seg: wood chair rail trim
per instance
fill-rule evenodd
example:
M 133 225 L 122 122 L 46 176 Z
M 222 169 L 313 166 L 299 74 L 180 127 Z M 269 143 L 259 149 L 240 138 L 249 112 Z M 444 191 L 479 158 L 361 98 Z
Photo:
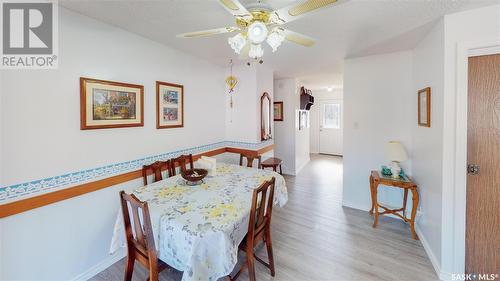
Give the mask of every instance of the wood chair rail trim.
M 0 205 L 0 218 L 6 217 L 21 213 L 58 202 L 109 187 L 137 179 L 142 178 L 142 169 L 137 170 L 86 183 L 48 193 L 43 194 L 28 198 Z M 274 149 L 274 143 L 258 150 L 254 150 L 226 147 L 220 148 L 195 155 L 193 155 L 193 161 L 197 160 L 202 156 L 215 156 L 227 152 L 239 154 L 244 153 L 259 155 Z

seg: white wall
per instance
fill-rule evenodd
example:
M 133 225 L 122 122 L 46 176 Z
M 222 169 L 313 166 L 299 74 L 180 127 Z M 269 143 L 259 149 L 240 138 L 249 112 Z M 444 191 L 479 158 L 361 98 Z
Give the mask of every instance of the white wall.
M 416 94 L 418 90 L 427 87 L 431 87 L 431 128 L 417 126 L 417 114 L 413 114 L 411 122 L 413 150 L 412 155 L 412 175 L 419 188 L 421 217 L 418 222 L 419 234 L 430 250 L 429 256 L 433 264 L 440 264 L 441 256 L 441 250 L 442 200 L 443 196 L 442 191 L 443 120 L 444 94 L 444 21 L 440 20 L 429 33 L 418 45 L 413 52 L 413 73 L 414 83 L 413 92 L 415 96 L 410 100 L 414 113 L 417 108 L 417 99 Z
M 3 110 L 0 110 L 0 183 L 0 187 L 3 186 L 3 180 L 2 173 L 3 169 L 2 168 L 3 164 L 2 158 L 3 160 L 3 144 L 2 146 L 4 134 L 3 133 Z M 2 101 L 3 93 L 1 85 L 3 85 L 3 73 L 4 72 L 0 71 L 0 109 L 2 108 Z M 1 222 L 0 223 L 0 253 L 4 252 L 3 251 L 3 226 Z M 1 253 L 0 255 L 0 276 L 2 276 L 3 268 L 3 259 Z
M 278 121 L 274 122 L 275 132 L 275 156 L 283 160 L 283 173 L 293 175 L 297 174 L 309 161 L 309 146 L 310 138 L 309 134 L 310 128 L 305 128 L 299 131 L 298 116 L 298 112 L 300 105 L 300 98 L 299 85 L 297 79 L 279 79 L 274 81 L 274 87 L 275 101 L 283 101 L 284 121 Z
M 3 160 L 2 162 L 3 156 L 3 140 L 4 136 L 3 131 L 3 115 L 4 113 L 2 109 L 0 112 L 0 186 L 3 186 Z M 3 71 L 0 71 L 0 109 L 2 108 L 3 92 L 2 88 L 3 82 Z
M 315 98 L 315 105 L 312 106 L 310 112 L 310 153 L 319 153 L 320 144 L 319 133 L 320 128 L 321 124 L 320 115 L 320 102 L 323 100 L 343 100 L 343 89 L 335 89 L 331 92 L 324 90 L 313 90 L 313 95 Z M 343 118 L 340 120 L 343 121 Z
M 363 209 L 369 209 L 368 191 L 358 193 L 366 196 L 356 199 L 357 194 L 349 194 L 351 186 L 367 188 L 367 167 L 376 168 L 386 161 L 383 157 L 380 140 L 387 138 L 395 132 L 400 132 L 402 139 L 409 135 L 404 142 L 409 150 L 411 161 L 408 168 L 419 187 L 420 197 L 420 216 L 417 222 L 417 226 L 420 238 L 440 278 L 446 280 L 452 279 L 452 273 L 459 274 L 464 272 L 465 248 L 465 203 L 464 198 L 465 194 L 465 157 L 458 157 L 455 150 L 459 142 L 458 136 L 466 135 L 465 130 L 457 133 L 457 109 L 466 112 L 466 103 L 457 99 L 459 92 L 467 90 L 456 88 L 464 82 L 457 80 L 462 70 L 457 68 L 457 58 L 458 48 L 465 45 L 486 46 L 492 42 L 500 42 L 500 4 L 449 15 L 437 23 L 429 33 L 411 53 L 411 59 L 396 59 L 401 53 L 354 59 L 346 61 L 344 88 L 345 119 L 344 192 L 344 204 Z M 431 86 L 431 129 L 417 126 L 416 113 L 417 103 L 416 94 L 419 89 Z M 394 90 L 404 94 L 409 85 L 410 98 L 406 102 L 402 100 L 393 104 L 387 99 L 388 95 L 395 95 Z M 373 79 L 374 92 L 380 93 L 377 98 L 355 94 L 359 89 L 370 92 L 366 83 Z M 396 121 L 398 129 L 394 130 L 386 123 L 393 116 L 400 116 Z M 387 91 L 377 91 L 383 83 L 391 86 Z M 363 140 L 369 137 L 371 145 L 369 150 Z M 392 195 L 386 198 L 390 203 Z M 412 79 L 407 80 L 409 72 Z
M 274 127 L 275 131 L 274 136 L 274 142 L 275 146 L 274 151 L 275 156 L 283 160 L 282 169 L 283 167 L 283 173 L 294 175 L 295 173 L 295 128 L 296 124 L 294 96 L 295 96 L 297 89 L 297 79 L 279 79 L 274 81 L 274 101 L 283 101 L 283 107 L 284 121 L 274 121 Z
M 237 77 L 238 82 L 232 95 L 233 104 L 233 108 L 229 107 L 231 96 L 225 90 L 226 96 L 226 135 L 228 139 L 239 141 L 254 143 L 261 140 L 260 139 L 256 132 L 260 127 L 260 123 L 257 121 L 259 117 L 258 111 L 256 109 L 257 104 L 256 71 L 256 67 L 249 67 L 245 65 L 233 66 L 233 75 Z M 226 75 L 230 75 L 228 71 Z
M 466 103 L 457 100 L 459 90 L 463 92 L 467 89 L 457 89 L 458 82 L 463 82 L 456 79 L 460 75 L 457 66 L 457 49 L 458 45 L 471 44 L 486 47 L 485 44 L 493 42 L 500 42 L 500 4 L 462 12 L 445 16 L 444 21 L 444 46 L 445 50 L 444 59 L 444 94 L 443 111 L 444 115 L 443 132 L 443 170 L 442 243 L 441 271 L 443 277 L 451 278 L 451 273 L 463 273 L 465 252 L 465 230 L 461 227 L 465 226 L 465 206 L 464 202 L 465 192 L 465 158 L 461 164 L 456 162 L 455 149 L 458 143 L 456 129 L 458 125 L 457 116 L 457 110 L 459 106 L 462 112 L 466 112 Z M 460 136 L 466 136 L 465 130 L 458 132 Z M 462 168 L 455 171 L 456 164 Z M 460 178 L 460 182 L 456 182 L 455 178 Z M 462 151 L 461 147 L 457 149 Z
M 412 85 L 412 52 L 400 52 L 395 53 L 351 59 L 345 61 L 344 84 L 344 117 L 343 200 L 343 205 L 369 211 L 371 205 L 368 179 L 371 170 L 379 170 L 380 166 L 388 162 L 385 157 L 385 144 L 391 140 L 402 141 L 410 155 L 410 160 L 412 155 L 410 123 L 415 112 L 411 107 L 414 96 Z M 400 206 L 402 202 L 402 190 L 382 188 L 379 191 L 379 201 L 390 206 Z M 406 172 L 411 172 L 411 160 L 401 164 Z
M 228 139 L 235 141 L 239 141 L 255 143 L 261 142 L 261 121 L 260 98 L 265 91 L 270 95 L 272 105 L 274 88 L 273 79 L 273 71 L 263 65 L 257 64 L 253 64 L 250 66 L 244 65 L 238 65 L 233 67 L 233 75 L 238 78 L 238 83 L 233 94 L 233 108 L 226 106 L 226 135 Z M 226 105 L 229 105 L 231 97 L 226 93 Z
M 46 71 L 2 70 L 1 98 L 2 130 L 2 186 L 139 158 L 188 147 L 225 140 L 224 83 L 225 69 L 143 38 L 59 7 L 59 69 Z M 2 219 L 0 225 L 2 251 L 0 257 L 2 264 L 1 280 L 69 280 L 109 258 L 108 251 L 113 225 L 118 209 L 118 190 L 141 186 L 141 179 Z M 145 86 L 145 126 L 137 128 L 81 131 L 79 127 L 79 76 L 141 84 Z M 185 84 L 185 128 L 157 130 L 155 126 L 155 80 Z
M 300 96 L 297 92 L 297 99 L 295 107 L 295 111 L 296 115 L 295 120 L 297 120 L 295 130 L 295 174 L 298 174 L 305 166 L 310 160 L 310 127 L 305 127 L 299 130 L 298 117 L 300 105 Z

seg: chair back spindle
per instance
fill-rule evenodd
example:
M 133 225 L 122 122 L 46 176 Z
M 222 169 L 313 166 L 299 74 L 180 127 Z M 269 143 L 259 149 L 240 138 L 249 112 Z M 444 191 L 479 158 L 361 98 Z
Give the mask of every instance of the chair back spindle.
M 271 272 L 271 276 L 275 276 L 275 272 L 270 225 L 271 221 L 274 195 L 275 180 L 274 176 L 272 179 L 263 183 L 253 192 L 250 212 L 250 216 L 247 235 L 240 246 L 246 253 L 246 261 L 234 276 L 235 277 L 228 276 L 230 281 L 236 281 L 246 266 L 248 269 L 248 276 L 250 281 L 256 281 L 256 276 L 255 272 L 254 259 L 261 263 L 265 266 L 269 268 Z M 267 263 L 256 255 L 255 256 L 254 250 L 255 246 L 261 241 L 264 241 L 267 250 L 269 262 Z
M 171 159 L 171 173 L 172 175 L 176 175 L 176 166 L 179 166 L 181 172 L 186 171 L 186 166 L 188 163 L 191 170 L 194 169 L 193 159 L 192 154 L 188 154 L 190 155 L 182 155 L 176 158 Z
M 162 170 L 166 170 L 167 175 L 168 177 L 172 176 L 171 165 L 170 159 L 166 161 L 157 161 L 149 165 L 144 165 L 142 169 L 143 182 L 145 186 L 149 183 L 147 178 L 149 174 L 149 173 L 153 174 L 153 183 L 159 181 L 163 180 L 162 174 Z
M 127 242 L 128 260 L 128 264 L 125 276 L 125 280 L 131 280 L 133 268 L 133 261 L 138 260 L 141 264 L 150 270 L 150 280 L 157 280 L 158 276 L 158 261 L 151 223 L 149 210 L 147 202 L 142 202 L 134 195 L 127 194 L 123 191 L 121 191 L 120 196 L 125 232 Z M 142 215 L 138 213 L 141 211 Z M 133 227 L 131 222 L 131 221 L 133 221 Z
M 273 203 L 274 195 L 275 179 L 274 177 L 270 180 L 265 182 L 258 188 L 254 192 L 252 198 L 252 202 L 250 214 L 250 219 L 248 233 L 248 237 L 255 237 L 261 234 L 262 230 L 269 226 L 271 222 Z
M 243 159 L 245 158 L 247 162 L 247 166 L 245 167 L 253 167 L 253 163 L 256 158 L 258 161 L 257 165 L 258 164 L 257 168 L 261 169 L 261 155 L 257 156 L 241 153 L 240 156 L 239 166 L 243 166 Z

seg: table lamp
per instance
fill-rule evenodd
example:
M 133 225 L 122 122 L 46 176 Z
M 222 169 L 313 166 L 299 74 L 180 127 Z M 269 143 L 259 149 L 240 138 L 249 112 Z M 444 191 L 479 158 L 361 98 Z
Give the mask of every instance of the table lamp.
M 399 163 L 403 161 L 406 161 L 408 157 L 407 154 L 405 147 L 398 141 L 389 141 L 386 145 L 386 156 L 389 161 L 391 161 L 391 164 L 389 165 L 392 175 L 393 178 L 398 178 L 400 174 L 401 170 Z

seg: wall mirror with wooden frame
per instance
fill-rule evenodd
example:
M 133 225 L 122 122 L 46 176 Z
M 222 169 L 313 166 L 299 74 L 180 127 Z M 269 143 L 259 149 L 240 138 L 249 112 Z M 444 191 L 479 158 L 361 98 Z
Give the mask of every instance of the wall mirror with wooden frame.
M 272 107 L 271 109 L 272 104 L 270 96 L 267 92 L 264 92 L 262 96 L 261 97 L 261 140 L 268 140 L 272 138 L 271 128 L 272 112 Z

